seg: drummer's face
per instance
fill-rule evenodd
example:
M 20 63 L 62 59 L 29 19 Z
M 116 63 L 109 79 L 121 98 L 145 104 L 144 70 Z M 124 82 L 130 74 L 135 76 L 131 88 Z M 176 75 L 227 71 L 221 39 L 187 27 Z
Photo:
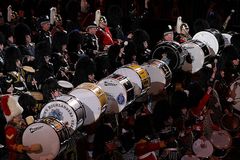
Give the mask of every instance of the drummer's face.
M 236 66 L 239 65 L 239 59 L 236 59 L 232 61 L 234 63 L 232 64 Z
M 167 41 L 173 41 L 173 33 L 169 33 L 165 35 L 164 36 L 164 40 Z

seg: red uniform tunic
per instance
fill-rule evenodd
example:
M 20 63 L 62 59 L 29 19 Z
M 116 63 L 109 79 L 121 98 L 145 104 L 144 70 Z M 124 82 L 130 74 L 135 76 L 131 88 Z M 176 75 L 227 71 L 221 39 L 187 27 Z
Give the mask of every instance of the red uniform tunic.
M 111 46 L 110 45 L 114 44 L 114 42 L 112 38 L 112 35 L 108 27 L 105 27 L 104 29 L 100 27 L 98 27 L 96 34 L 97 38 L 98 36 L 100 50 L 105 50 L 103 49 L 107 46 Z

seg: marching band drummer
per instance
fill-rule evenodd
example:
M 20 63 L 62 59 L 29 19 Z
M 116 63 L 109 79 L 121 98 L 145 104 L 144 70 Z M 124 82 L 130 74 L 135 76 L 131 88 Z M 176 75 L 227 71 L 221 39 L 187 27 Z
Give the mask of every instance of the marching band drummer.
M 21 72 L 22 66 L 21 62 L 22 56 L 17 46 L 13 45 L 11 46 L 9 46 L 6 50 L 4 58 L 5 62 L 4 65 L 4 69 L 6 73 L 5 81 L 5 85 L 3 85 L 2 90 L 3 93 L 14 93 L 26 91 L 27 89 L 24 78 L 22 77 Z
M 82 48 L 89 57 L 94 59 L 96 55 L 99 50 L 99 46 L 98 39 L 96 35 L 97 29 L 97 25 L 94 23 L 90 24 L 89 24 L 86 29 L 86 33 L 84 35 L 83 39 L 83 43 Z
M 40 144 L 33 144 L 30 146 L 24 146 L 21 141 L 22 139 L 22 135 L 24 130 L 27 126 L 25 122 L 22 118 L 23 109 L 13 96 L 9 95 L 5 95 L 1 97 L 1 107 L 3 111 L 5 117 L 7 121 L 7 125 L 5 127 L 5 131 L 6 145 L 8 149 L 8 154 L 9 152 L 8 159 L 11 160 L 27 160 L 29 159 L 25 153 L 25 152 L 34 153 L 38 153 L 42 151 L 42 148 Z

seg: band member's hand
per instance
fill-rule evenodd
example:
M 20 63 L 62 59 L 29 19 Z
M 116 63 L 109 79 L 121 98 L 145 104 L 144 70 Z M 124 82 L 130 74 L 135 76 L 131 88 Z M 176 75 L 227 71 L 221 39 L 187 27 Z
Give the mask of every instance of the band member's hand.
M 37 153 L 41 153 L 42 152 L 42 148 L 41 144 L 32 144 L 30 147 L 30 152 Z
M 212 87 L 209 86 L 207 90 L 207 94 L 210 94 L 212 90 Z

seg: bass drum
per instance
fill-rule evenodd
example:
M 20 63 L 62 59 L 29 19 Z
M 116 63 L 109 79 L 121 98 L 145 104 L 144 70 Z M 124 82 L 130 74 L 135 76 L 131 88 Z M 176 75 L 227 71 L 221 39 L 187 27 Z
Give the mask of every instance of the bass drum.
M 182 69 L 185 71 L 191 71 L 189 72 L 194 73 L 200 70 L 203 66 L 205 64 L 208 62 L 210 55 L 211 57 L 210 53 L 209 48 L 202 42 L 198 40 L 191 40 L 182 44 L 182 46 L 190 55 L 193 63 L 189 64 L 188 65 L 186 61 L 182 67 Z
M 84 123 L 85 115 L 85 110 L 83 105 L 78 99 L 71 95 L 63 95 L 59 97 L 58 97 L 54 100 L 46 104 L 42 109 L 40 114 L 40 118 L 51 116 L 52 116 L 61 121 L 68 127 L 69 127 L 74 130 L 75 130 L 79 127 Z
M 205 31 L 201 31 L 197 33 L 193 36 L 193 40 L 198 40 L 202 42 L 208 46 L 211 50 L 211 54 L 216 55 L 217 55 L 219 51 L 221 51 L 224 47 L 224 40 L 222 35 L 218 30 L 214 29 L 206 29 Z
M 60 121 L 53 117 L 47 117 L 45 118 L 39 119 L 38 121 L 28 126 L 25 130 L 22 137 L 22 142 L 24 146 L 29 146 L 32 144 L 41 144 L 42 148 L 42 152 L 38 153 L 27 153 L 30 158 L 35 160 L 48 159 L 53 159 L 60 153 L 65 150 L 68 146 L 68 140 L 70 137 L 69 130 Z
M 86 118 L 83 125 L 87 125 L 91 124 L 97 120 L 100 116 L 106 109 L 107 103 L 107 97 L 105 93 L 102 89 L 102 88 L 93 83 L 87 83 L 87 82 L 81 84 L 71 91 L 70 90 L 69 95 L 71 95 L 75 97 L 80 101 L 83 103 L 86 113 Z
M 131 64 L 123 66 L 115 71 L 114 74 L 117 74 L 125 76 L 129 79 L 134 86 L 134 92 L 136 96 L 140 96 L 146 93 L 147 91 L 150 87 L 150 78 L 148 72 L 142 67 L 136 64 Z
M 117 74 L 113 74 L 99 81 L 97 85 L 100 86 L 107 95 L 108 97 L 108 106 L 106 109 L 106 113 L 117 113 L 122 111 L 127 105 L 131 104 L 134 100 L 135 99 L 134 88 L 132 84 L 128 79 L 127 77 Z
M 184 58 L 187 54 L 186 52 L 181 46 L 178 42 L 172 41 L 163 41 L 157 45 L 153 51 L 152 56 L 153 59 L 158 59 L 163 61 L 170 67 L 172 71 L 178 69 L 184 62 Z
M 145 65 L 144 63 L 143 68 L 145 68 L 149 75 L 151 80 L 151 85 L 149 90 L 149 94 L 158 95 L 162 88 L 170 86 L 172 78 L 172 73 L 168 65 L 163 61 L 156 59 L 151 59 L 153 60 L 149 60 Z M 162 87 L 163 86 L 165 87 Z

